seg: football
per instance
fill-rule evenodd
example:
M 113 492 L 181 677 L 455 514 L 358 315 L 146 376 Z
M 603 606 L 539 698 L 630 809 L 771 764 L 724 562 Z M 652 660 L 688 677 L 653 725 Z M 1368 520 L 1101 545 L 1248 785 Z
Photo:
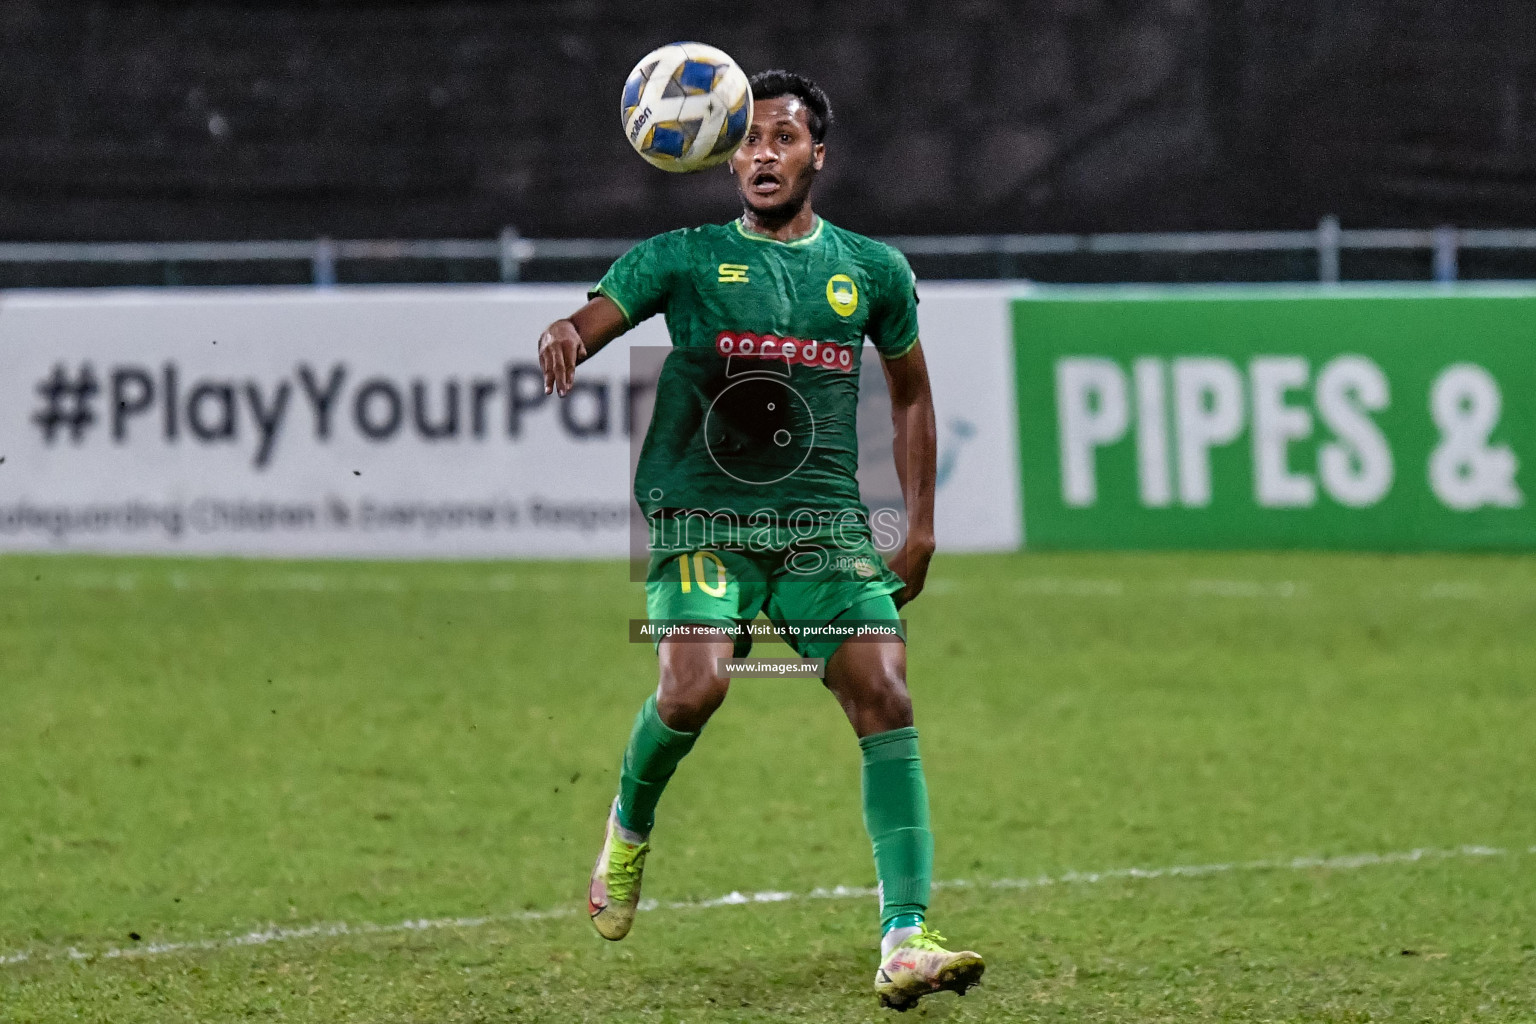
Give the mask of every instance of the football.
M 724 163 L 744 139 L 752 114 L 752 98 L 747 76 L 730 56 L 714 47 L 694 42 L 678 42 L 655 49 L 639 61 L 624 84 L 620 113 L 626 138 L 643 159 L 665 171 L 684 173 L 696 171 Z

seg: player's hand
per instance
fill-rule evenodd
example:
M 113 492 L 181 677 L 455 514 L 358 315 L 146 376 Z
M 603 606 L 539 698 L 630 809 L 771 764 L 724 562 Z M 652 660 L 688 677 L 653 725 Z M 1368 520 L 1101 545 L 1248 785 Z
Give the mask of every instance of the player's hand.
M 912 601 L 923 589 L 931 560 L 935 550 L 935 543 L 931 535 L 915 536 L 909 534 L 906 542 L 890 561 L 891 568 L 906 585 L 892 597 L 898 609 Z
M 569 393 L 574 384 L 574 371 L 578 362 L 587 356 L 587 350 L 574 324 L 568 318 L 552 324 L 539 338 L 538 355 L 544 378 L 546 395 L 556 391 L 561 398 Z

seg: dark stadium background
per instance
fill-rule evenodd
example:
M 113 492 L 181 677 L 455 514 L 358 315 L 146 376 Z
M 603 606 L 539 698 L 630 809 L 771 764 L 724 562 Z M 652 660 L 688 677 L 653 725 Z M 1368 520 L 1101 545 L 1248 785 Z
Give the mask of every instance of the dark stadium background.
M 1529 225 L 1536 174 L 1536 6 L 1525 0 L 1087 0 L 824 3 L 784 0 L 764 8 L 697 2 L 616 4 L 577 0 L 510 3 L 247 2 L 136 3 L 5 0 L 0 12 L 0 238 L 7 240 L 170 240 L 493 236 L 509 224 L 528 237 L 633 237 L 734 212 L 726 173 L 679 180 L 649 169 L 625 153 L 616 111 L 619 83 L 636 58 L 656 44 L 695 36 L 726 48 L 750 71 L 777 65 L 809 72 L 824 82 L 840 114 L 821 202 L 842 224 L 867 233 L 1170 231 L 1313 227 L 1331 213 L 1348 226 Z

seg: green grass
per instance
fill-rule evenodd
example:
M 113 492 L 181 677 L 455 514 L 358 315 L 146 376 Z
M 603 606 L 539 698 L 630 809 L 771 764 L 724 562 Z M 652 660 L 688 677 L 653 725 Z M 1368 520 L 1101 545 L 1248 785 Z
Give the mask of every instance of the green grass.
M 3 557 L 0 565 L 0 955 L 29 954 L 0 968 L 0 1021 L 849 1021 L 899 1019 L 873 1005 L 874 900 L 820 899 L 645 913 L 625 943 L 599 941 L 578 910 L 630 719 L 654 680 L 654 655 L 625 638 L 642 596 L 616 564 L 412 565 Z M 904 1020 L 1536 1020 L 1536 557 L 1282 555 L 941 556 L 929 592 L 911 608 L 910 668 L 933 805 L 940 878 L 976 883 L 937 890 L 931 918 L 949 936 L 988 955 L 986 984 L 963 1000 L 946 994 Z M 859 815 L 858 749 L 832 698 L 815 683 L 742 679 L 663 799 L 645 893 L 664 902 L 705 900 L 729 892 L 874 883 Z M 997 889 L 986 882 L 1081 872 L 1457 848 L 1469 843 L 1505 851 L 1366 866 L 1276 867 Z M 217 944 L 254 928 L 488 916 L 473 926 L 324 935 L 248 947 Z M 206 940 L 215 947 L 109 958 L 108 950 Z

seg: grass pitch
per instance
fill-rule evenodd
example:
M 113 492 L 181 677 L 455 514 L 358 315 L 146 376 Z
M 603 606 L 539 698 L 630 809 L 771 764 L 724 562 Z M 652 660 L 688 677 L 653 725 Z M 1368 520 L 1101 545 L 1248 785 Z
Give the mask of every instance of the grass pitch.
M 643 607 L 622 566 L 606 564 L 310 564 L 7 557 L 0 569 L 0 1021 L 331 1021 L 1386 1020 L 1533 1020 L 1536 1011 L 1536 558 L 1291 555 L 940 556 L 929 592 L 910 608 L 910 663 L 939 851 L 933 923 L 990 960 L 984 986 L 962 1000 L 946 994 L 901 1019 L 874 1006 L 875 900 L 812 891 L 874 883 L 859 813 L 857 745 L 832 698 L 813 682 L 742 679 L 663 799 L 645 893 L 660 902 L 619 945 L 597 939 L 580 905 L 630 719 L 655 678 L 650 648 L 627 643 L 625 623 Z M 731 891 L 775 893 L 743 906 L 715 900 Z

